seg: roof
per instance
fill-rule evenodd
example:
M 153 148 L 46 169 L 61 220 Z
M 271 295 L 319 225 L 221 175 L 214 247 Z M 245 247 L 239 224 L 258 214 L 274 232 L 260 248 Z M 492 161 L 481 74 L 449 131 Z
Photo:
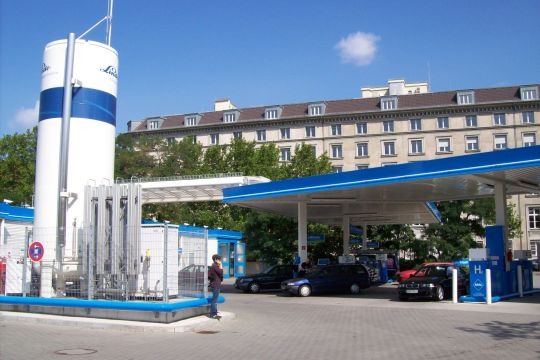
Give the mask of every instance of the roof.
M 459 156 L 397 165 L 295 179 L 224 189 L 224 202 L 296 217 L 298 202 L 307 202 L 308 219 L 340 225 L 344 216 L 349 216 L 352 223 L 389 224 L 434 222 L 435 213 L 429 202 L 468 199 L 493 196 L 495 182 L 501 182 L 507 185 L 507 195 L 540 192 L 540 145 L 529 147 Z
M 28 222 L 33 222 L 34 216 L 34 208 L 24 208 L 20 207 L 12 206 L 6 203 L 0 203 L 0 219 L 15 221 Z
M 439 107 L 462 106 L 457 104 L 457 93 L 463 90 L 404 95 L 397 96 L 399 106 L 398 111 Z M 326 105 L 325 116 L 361 113 L 381 112 L 379 97 L 323 101 Z M 198 126 L 223 124 L 223 113 L 229 111 L 239 111 L 239 117 L 235 123 L 259 121 L 265 121 L 265 109 L 270 106 L 257 107 L 211 112 L 200 113 L 201 117 Z M 520 86 L 466 90 L 462 91 L 475 91 L 475 105 L 505 102 L 520 101 Z M 282 105 L 281 117 L 276 120 L 285 119 L 304 118 L 308 116 L 308 106 L 315 102 L 306 102 L 304 103 Z M 184 117 L 193 113 L 186 114 L 162 116 L 163 122 L 159 130 L 183 128 L 194 128 L 184 126 Z M 147 122 L 143 121 L 132 131 L 145 131 Z

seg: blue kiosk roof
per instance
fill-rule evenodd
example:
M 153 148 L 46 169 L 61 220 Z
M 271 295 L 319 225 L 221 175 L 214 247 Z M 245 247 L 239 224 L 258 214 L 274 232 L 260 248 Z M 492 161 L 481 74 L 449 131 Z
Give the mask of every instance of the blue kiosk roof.
M 33 222 L 34 214 L 34 208 L 27 208 L 12 206 L 6 203 L 1 202 L 0 205 L 0 218 L 3 219 L 12 221 Z
M 404 164 L 339 173 L 292 179 L 267 183 L 224 189 L 224 202 L 277 213 L 288 216 L 296 217 L 298 202 L 306 202 L 308 206 L 308 219 L 324 223 L 341 224 L 344 216 L 350 216 L 351 223 L 390 224 L 430 223 L 438 221 L 437 212 L 429 202 L 465 199 L 493 196 L 495 182 L 502 182 L 506 184 L 508 194 L 540 192 L 540 146 L 521 148 L 450 157 Z

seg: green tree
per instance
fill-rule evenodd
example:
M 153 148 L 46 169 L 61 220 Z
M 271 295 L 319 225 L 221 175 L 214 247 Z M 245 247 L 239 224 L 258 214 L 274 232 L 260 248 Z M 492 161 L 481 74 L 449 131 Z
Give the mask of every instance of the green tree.
M 187 137 L 179 141 L 173 140 L 165 142 L 161 142 L 158 146 L 156 155 L 157 159 L 157 166 L 154 172 L 155 176 L 163 177 L 187 175 L 192 175 L 200 173 L 200 163 L 203 157 L 203 153 L 202 146 L 198 143 L 194 143 L 192 137 Z
M 285 167 L 285 176 L 288 178 L 296 178 L 330 173 L 332 170 L 332 166 L 326 153 L 317 158 L 311 146 L 307 144 L 303 143 L 296 146 L 295 150 L 290 162 Z
M 129 179 L 133 177 L 145 177 L 154 176 L 155 170 L 157 166 L 156 159 L 154 155 L 157 151 L 159 146 L 162 141 L 159 137 L 151 136 L 137 136 L 128 133 L 118 135 L 116 139 L 115 156 L 115 178 L 120 178 Z
M 31 204 L 34 191 L 35 177 L 36 154 L 37 138 L 37 127 L 20 134 L 6 135 L 0 139 L 0 201 L 7 199 L 12 200 L 16 205 Z

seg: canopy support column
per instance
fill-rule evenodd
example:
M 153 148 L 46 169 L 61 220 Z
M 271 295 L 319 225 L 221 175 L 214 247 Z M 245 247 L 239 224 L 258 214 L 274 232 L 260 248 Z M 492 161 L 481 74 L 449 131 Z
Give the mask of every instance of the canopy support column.
M 342 225 L 343 229 L 343 255 L 345 256 L 350 254 L 350 217 L 348 216 L 343 216 L 343 221 Z
M 367 240 L 368 242 L 367 235 L 367 223 L 363 223 L 362 226 L 362 250 L 367 250 Z
M 308 261 L 307 252 L 307 204 L 304 202 L 299 202 L 298 205 L 298 255 L 300 258 L 300 263 Z

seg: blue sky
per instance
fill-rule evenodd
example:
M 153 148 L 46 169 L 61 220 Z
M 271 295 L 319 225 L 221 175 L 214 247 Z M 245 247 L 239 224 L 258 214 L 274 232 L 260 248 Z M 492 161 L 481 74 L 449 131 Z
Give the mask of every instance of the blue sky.
M 540 83 L 540 0 L 508 1 L 504 0 L 402 1 L 326 0 L 225 1 L 183 0 L 115 0 L 112 46 L 118 50 L 120 60 L 117 117 L 117 132 L 124 132 L 128 121 L 157 115 L 212 111 L 215 98 L 229 98 L 237 107 L 244 107 L 360 97 L 360 87 L 385 85 L 389 78 L 403 78 L 410 82 L 430 80 L 432 91 Z M 82 33 L 106 15 L 107 0 L 0 0 L 0 135 L 21 132 L 37 123 L 37 105 L 40 89 L 40 70 L 44 47 L 48 42 L 66 38 L 69 32 Z M 104 42 L 106 27 L 100 26 L 85 38 Z

